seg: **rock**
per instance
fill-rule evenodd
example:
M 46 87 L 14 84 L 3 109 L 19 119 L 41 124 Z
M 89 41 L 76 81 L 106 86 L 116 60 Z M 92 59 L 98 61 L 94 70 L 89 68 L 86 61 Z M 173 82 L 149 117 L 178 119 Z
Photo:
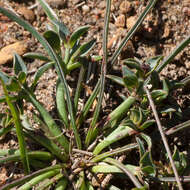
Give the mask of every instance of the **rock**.
M 121 13 L 125 13 L 123 14 L 130 12 L 132 9 L 131 3 L 126 0 L 124 0 L 120 5 L 119 9 L 120 8 Z
M 127 17 L 126 24 L 127 30 L 129 30 L 133 27 L 136 22 L 137 18 L 136 20 L 136 16 L 132 16 L 128 18 Z
M 129 40 L 122 50 L 121 55 L 121 60 L 128 58 L 130 58 L 134 57 L 135 50 L 133 44 L 131 40 Z
M 108 44 L 107 45 L 108 49 L 113 48 L 117 45 L 119 38 L 122 36 L 124 28 L 123 30 L 123 28 L 119 28 L 115 31 L 117 32 L 113 35 L 112 34 L 112 38 L 108 40 Z
M 123 27 L 124 29 L 126 20 L 125 17 L 125 16 L 126 15 L 122 14 L 121 15 L 117 17 L 115 24 L 117 27 Z
M 60 8 L 64 6 L 65 6 L 66 2 L 66 0 L 47 0 L 47 3 L 53 8 Z
M 51 8 L 61 8 L 65 6 L 66 4 L 66 0 L 46 0 L 46 1 Z M 45 12 L 44 12 L 42 7 L 39 5 L 37 9 L 37 15 L 42 16 L 46 15 L 45 14 Z
M 163 32 L 162 38 L 168 38 L 170 35 L 171 31 L 168 25 L 166 25 L 164 29 L 164 34 Z
M 25 7 L 21 7 L 18 9 L 18 13 L 22 15 L 24 18 L 30 22 L 33 22 L 35 18 L 34 12 L 33 11 L 28 9 Z
M 187 16 L 190 17 L 190 8 L 188 7 L 184 7 L 183 9 L 183 13 Z
M 4 64 L 10 61 L 12 61 L 13 57 L 13 54 L 16 53 L 20 55 L 22 55 L 27 52 L 27 48 L 28 44 L 27 45 L 26 41 L 21 41 L 17 42 L 13 44 L 9 45 L 5 47 L 0 50 L 0 65 Z
M 89 12 L 90 10 L 89 6 L 85 5 L 84 6 L 83 4 L 82 9 L 84 13 L 85 14 Z
M 103 9 L 106 7 L 106 1 L 100 1 L 99 5 L 98 3 L 98 8 Z

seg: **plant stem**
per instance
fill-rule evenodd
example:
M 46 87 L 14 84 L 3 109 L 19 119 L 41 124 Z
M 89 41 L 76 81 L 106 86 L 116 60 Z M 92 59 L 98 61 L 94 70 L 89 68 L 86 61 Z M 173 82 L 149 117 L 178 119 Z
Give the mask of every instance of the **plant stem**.
M 110 158 L 106 158 L 104 161 L 108 163 L 112 164 L 116 166 L 124 172 L 132 181 L 137 188 L 142 188 L 142 186 L 134 175 L 120 162 L 117 160 Z
M 179 131 L 188 127 L 190 127 L 190 120 L 187 121 L 173 127 L 166 131 L 165 132 L 166 135 L 171 135 Z
M 16 132 L 18 140 L 20 153 L 21 160 L 23 164 L 24 172 L 25 174 L 29 174 L 30 173 L 29 162 L 27 154 L 26 145 L 23 133 L 23 129 L 19 115 L 19 113 L 18 111 L 11 101 L 9 97 L 9 95 L 4 82 L 0 79 L 5 94 L 6 100 L 7 103 L 11 111 L 11 112 L 14 122 L 16 130 Z
M 89 145 L 92 140 L 92 138 L 94 135 L 94 133 L 97 121 L 99 116 L 100 110 L 102 103 L 104 93 L 105 83 L 105 79 L 107 68 L 108 57 L 107 54 L 107 44 L 108 38 L 109 20 L 110 16 L 111 0 L 107 0 L 106 10 L 104 26 L 103 41 L 103 58 L 104 58 L 101 69 L 100 86 L 100 91 L 97 105 L 93 116 L 93 121 L 92 119 L 91 125 L 88 131 L 87 137 L 85 142 L 87 146 Z
M 160 120 L 158 116 L 158 114 L 156 110 L 155 105 L 153 101 L 150 93 L 146 86 L 144 86 L 144 88 L 147 94 L 148 100 L 149 98 L 150 105 L 152 109 L 157 125 L 163 142 L 168 155 L 169 159 L 171 163 L 172 168 L 177 182 L 178 186 L 180 190 L 184 190 L 183 189 L 177 170 L 176 167 L 172 158 L 171 150 L 170 150 L 166 137 L 162 128 Z

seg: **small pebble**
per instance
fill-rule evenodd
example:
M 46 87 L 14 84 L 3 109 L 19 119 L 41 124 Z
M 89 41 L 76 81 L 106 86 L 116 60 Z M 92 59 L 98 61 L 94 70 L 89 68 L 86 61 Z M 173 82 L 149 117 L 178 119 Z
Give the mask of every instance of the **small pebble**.
M 129 1 L 125 0 L 120 4 L 120 8 L 119 6 L 121 12 L 125 14 L 126 13 L 130 12 L 132 9 L 131 3 Z
M 30 22 L 33 22 L 35 18 L 34 12 L 33 11 L 28 9 L 25 7 L 21 7 L 18 9 L 18 13 L 22 15 L 24 18 Z
M 15 52 L 20 55 L 22 55 L 27 52 L 28 47 L 28 43 L 27 45 L 26 41 L 20 41 L 15 43 L 14 43 L 5 47 L 0 50 L 0 65 L 4 64 L 12 60 L 13 59 L 13 55 Z
M 126 15 L 122 14 L 121 15 L 117 17 L 115 24 L 117 27 L 123 27 L 124 29 L 126 20 L 125 17 L 125 16 Z
M 88 13 L 90 10 L 89 6 L 85 5 L 84 6 L 83 4 L 82 9 L 84 13 Z
M 128 18 L 127 17 L 126 25 L 128 30 L 129 30 L 133 27 L 136 22 L 136 16 L 132 16 Z
M 184 7 L 183 10 L 184 15 L 190 17 L 190 8 L 186 7 Z

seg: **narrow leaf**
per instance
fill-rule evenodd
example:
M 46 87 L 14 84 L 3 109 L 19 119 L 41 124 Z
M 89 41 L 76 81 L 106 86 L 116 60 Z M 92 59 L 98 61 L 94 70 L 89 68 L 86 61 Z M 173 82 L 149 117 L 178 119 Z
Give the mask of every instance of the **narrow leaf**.
M 70 38 L 69 42 L 70 48 L 72 48 L 82 35 L 87 32 L 87 30 L 91 27 L 87 25 L 88 26 L 83 26 L 78 28 L 77 30 L 73 32 Z
M 36 87 L 37 83 L 42 75 L 50 68 L 52 68 L 54 64 L 53 62 L 49 62 L 51 63 L 47 63 L 39 68 L 38 69 L 34 76 L 34 80 L 33 80 L 31 88 L 34 89 Z
M 61 48 L 60 50 L 61 46 L 60 47 L 61 43 L 61 42 L 59 37 L 56 32 L 52 31 L 53 30 L 50 30 L 46 31 L 43 35 L 44 37 L 48 42 L 52 48 L 54 50 L 58 52 L 60 52 Z
M 27 155 L 26 144 L 23 133 L 23 129 L 19 115 L 19 113 L 17 109 L 11 101 L 9 97 L 8 90 L 7 92 L 6 86 L 3 80 L 0 77 L 0 80 L 2 84 L 3 89 L 6 99 L 6 101 L 11 111 L 12 116 L 13 118 L 14 124 L 16 128 L 16 132 L 19 144 L 19 148 L 21 156 L 21 158 L 24 169 L 25 174 L 29 173 L 30 172 L 28 156 Z
M 25 64 L 21 57 L 17 54 L 14 54 L 13 62 L 14 70 L 15 75 L 17 75 L 21 72 L 25 72 L 23 73 L 27 74 L 27 69 Z
M 118 84 L 122 86 L 125 86 L 125 84 L 122 78 L 114 75 L 107 75 L 106 77 L 110 79 Z
M 66 107 L 65 96 L 63 84 L 59 81 L 57 82 L 56 97 L 56 102 L 57 108 L 59 115 L 63 122 L 66 128 L 68 129 L 69 127 L 68 112 Z
M 56 175 L 61 171 L 57 169 L 55 170 L 49 171 L 45 173 L 41 174 L 40 175 L 35 177 L 28 182 L 25 183 L 25 184 L 18 188 L 18 190 L 30 190 L 31 188 L 32 187 L 37 184 L 46 179 Z
M 127 126 L 118 126 L 115 130 L 102 141 L 97 145 L 93 152 L 93 154 L 97 155 L 98 154 L 105 148 L 111 144 L 131 134 L 134 130 L 131 128 Z
M 40 53 L 32 52 L 30 52 L 25 54 L 24 53 L 23 57 L 33 59 L 37 59 L 42 61 L 46 61 L 49 62 L 50 61 L 49 57 L 44 55 Z
M 129 69 L 128 70 L 127 66 L 123 66 L 122 68 L 123 78 L 125 85 L 129 88 L 130 88 L 136 87 L 137 89 L 138 83 L 138 79 L 135 73 Z

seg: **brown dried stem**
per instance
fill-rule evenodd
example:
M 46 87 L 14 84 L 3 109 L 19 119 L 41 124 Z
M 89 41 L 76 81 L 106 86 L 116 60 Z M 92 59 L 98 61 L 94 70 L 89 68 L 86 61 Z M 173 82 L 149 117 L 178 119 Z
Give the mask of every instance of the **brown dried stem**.
M 157 125 L 163 142 L 169 158 L 174 174 L 179 188 L 179 190 L 183 190 L 182 184 L 181 183 L 180 178 L 175 165 L 173 160 L 172 157 L 171 151 L 168 144 L 166 137 L 162 128 L 160 120 L 158 116 L 158 113 L 157 113 L 155 105 L 153 101 L 150 93 L 146 86 L 144 86 L 144 88 L 147 94 L 148 100 L 149 98 L 150 105 L 152 109 Z

